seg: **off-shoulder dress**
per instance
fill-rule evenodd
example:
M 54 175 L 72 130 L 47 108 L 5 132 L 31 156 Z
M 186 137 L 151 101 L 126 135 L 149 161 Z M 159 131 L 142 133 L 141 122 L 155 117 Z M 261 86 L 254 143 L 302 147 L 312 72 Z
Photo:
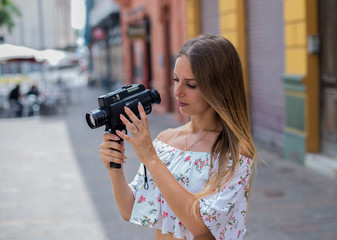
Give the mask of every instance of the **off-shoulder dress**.
M 240 156 L 240 163 L 238 168 L 232 181 L 223 188 L 204 198 L 199 200 L 200 212 L 203 222 L 209 229 L 215 239 L 242 239 L 246 231 L 245 227 L 248 196 L 249 179 L 251 174 L 251 159 L 244 156 Z M 143 226 L 161 230 L 162 234 L 168 234 L 173 233 L 174 237 L 180 239 L 193 239 L 193 236 L 171 210 L 148 172 L 148 189 L 144 188 L 144 169 L 142 163 L 133 181 L 129 184 L 134 194 L 135 200 L 130 221 Z M 179 183 L 180 183 L 189 191 L 195 193 L 201 191 L 204 187 L 208 179 L 210 164 L 210 153 L 190 151 L 183 151 L 175 148 L 155 138 L 153 142 L 158 156 L 167 167 Z M 232 165 L 230 159 L 228 168 Z

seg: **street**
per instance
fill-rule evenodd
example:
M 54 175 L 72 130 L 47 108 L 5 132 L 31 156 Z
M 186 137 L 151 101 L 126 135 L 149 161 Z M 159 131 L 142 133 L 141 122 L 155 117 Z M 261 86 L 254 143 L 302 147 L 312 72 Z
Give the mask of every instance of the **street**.
M 38 116 L 23 118 L 0 119 L 0 239 L 9 240 L 50 240 L 54 239 L 71 240 L 96 240 L 119 239 L 135 240 L 154 239 L 154 231 L 123 221 L 115 205 L 107 172 L 100 160 L 98 151 L 104 127 L 93 130 L 88 127 L 85 121 L 85 113 L 97 107 L 97 97 L 105 93 L 100 89 L 84 87 L 75 94 L 76 101 L 61 114 L 53 116 Z M 314 171 L 282 159 L 279 154 L 257 145 L 260 154 L 266 163 L 260 162 L 253 187 L 245 240 L 337 240 L 337 179 L 324 176 Z M 172 115 L 159 115 L 151 113 L 149 119 L 153 139 L 162 129 L 178 126 Z M 131 181 L 139 166 L 131 147 L 126 143 L 127 154 L 126 173 L 127 180 Z

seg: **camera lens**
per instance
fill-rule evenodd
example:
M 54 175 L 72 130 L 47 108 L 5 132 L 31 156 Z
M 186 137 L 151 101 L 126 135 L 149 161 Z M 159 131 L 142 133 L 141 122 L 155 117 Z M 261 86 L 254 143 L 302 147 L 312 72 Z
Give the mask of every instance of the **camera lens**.
M 96 122 L 94 116 L 91 114 L 89 114 L 89 121 L 92 126 L 96 126 Z
M 87 124 L 88 124 L 90 128 L 94 129 L 102 126 L 105 125 L 107 117 L 107 116 L 106 112 L 102 109 L 101 109 L 98 108 L 91 111 L 86 114 L 86 118 Z

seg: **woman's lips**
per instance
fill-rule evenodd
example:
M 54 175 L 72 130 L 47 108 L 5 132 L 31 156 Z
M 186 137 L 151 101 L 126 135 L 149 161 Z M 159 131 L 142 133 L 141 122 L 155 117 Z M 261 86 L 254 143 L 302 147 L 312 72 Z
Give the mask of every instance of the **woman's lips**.
M 179 107 L 183 107 L 187 105 L 189 105 L 180 101 L 178 101 L 178 105 Z

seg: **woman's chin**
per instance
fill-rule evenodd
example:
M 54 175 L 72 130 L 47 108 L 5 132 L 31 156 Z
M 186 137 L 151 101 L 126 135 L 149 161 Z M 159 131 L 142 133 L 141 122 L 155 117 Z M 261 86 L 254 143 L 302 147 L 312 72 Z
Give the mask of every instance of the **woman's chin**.
M 187 116 L 191 116 L 191 113 L 190 113 L 183 108 L 181 107 L 180 106 L 179 110 L 182 115 Z

